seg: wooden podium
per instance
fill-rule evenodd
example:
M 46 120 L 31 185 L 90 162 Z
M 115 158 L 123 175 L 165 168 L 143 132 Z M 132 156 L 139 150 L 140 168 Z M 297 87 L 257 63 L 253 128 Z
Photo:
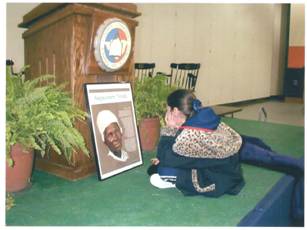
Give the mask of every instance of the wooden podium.
M 67 90 L 71 92 L 72 97 L 76 104 L 80 106 L 83 110 L 86 110 L 83 88 L 83 83 L 113 82 L 124 81 L 129 82 L 133 82 L 133 57 L 135 33 L 135 28 L 138 23 L 133 19 L 139 15 L 135 4 L 97 3 L 86 4 L 82 3 L 45 3 L 38 6 L 23 17 L 23 22 L 18 26 L 27 29 L 23 34 L 25 49 L 25 64 L 31 66 L 26 76 L 36 77 L 43 74 L 54 74 L 56 77 L 56 84 L 67 82 Z M 131 51 L 127 60 L 120 69 L 110 72 L 103 69 L 97 64 L 94 53 L 94 41 L 97 30 L 102 23 L 111 18 L 117 18 L 125 22 L 129 30 L 131 37 Z M 86 177 L 96 172 L 96 169 L 92 146 L 92 142 L 87 121 L 83 122 L 79 122 L 75 125 L 83 135 L 91 154 L 90 159 L 81 152 L 74 154 L 72 162 L 68 163 L 64 156 L 60 156 L 52 152 L 42 159 L 37 155 L 35 163 L 36 168 L 69 180 L 75 180 Z

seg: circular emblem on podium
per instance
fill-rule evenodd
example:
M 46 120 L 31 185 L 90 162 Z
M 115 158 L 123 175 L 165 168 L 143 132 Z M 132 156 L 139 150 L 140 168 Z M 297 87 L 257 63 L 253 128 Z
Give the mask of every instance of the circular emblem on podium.
M 130 54 L 131 48 L 131 37 L 129 29 L 125 23 L 121 20 L 117 18 L 108 19 L 102 24 L 98 28 L 94 42 L 94 52 L 95 58 L 99 66 L 103 69 L 110 72 L 115 71 L 121 68 L 127 61 Z

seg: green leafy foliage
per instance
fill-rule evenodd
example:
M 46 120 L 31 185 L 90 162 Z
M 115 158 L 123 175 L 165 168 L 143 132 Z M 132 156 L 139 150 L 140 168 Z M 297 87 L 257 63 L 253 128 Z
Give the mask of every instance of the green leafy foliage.
M 11 208 L 15 206 L 15 200 L 12 194 L 10 193 L 6 193 L 6 209 L 7 211 L 11 209 Z
M 135 82 L 133 94 L 136 111 L 137 122 L 140 122 L 144 118 L 159 117 L 161 125 L 165 124 L 164 123 L 164 116 L 166 109 L 167 103 L 166 101 L 169 94 L 177 88 L 169 86 L 166 82 L 166 76 L 160 75 L 153 77 L 147 77 L 142 80 L 143 81 L 139 80 Z
M 63 90 L 63 85 L 58 86 L 52 83 L 55 77 L 51 75 L 47 75 L 41 76 L 33 80 L 25 80 L 23 73 L 24 69 L 16 75 L 12 75 L 8 67 L 6 73 L 6 81 L 7 85 L 6 90 L 6 151 L 7 161 L 9 165 L 14 165 L 10 155 L 10 147 L 16 143 L 20 144 L 27 149 L 32 148 L 39 151 L 43 157 L 50 147 L 58 154 L 64 154 L 67 160 L 71 160 L 72 153 L 79 149 L 89 157 L 89 152 L 82 136 L 74 126 L 75 120 L 84 120 L 87 114 L 74 105 L 72 98 L 67 92 Z

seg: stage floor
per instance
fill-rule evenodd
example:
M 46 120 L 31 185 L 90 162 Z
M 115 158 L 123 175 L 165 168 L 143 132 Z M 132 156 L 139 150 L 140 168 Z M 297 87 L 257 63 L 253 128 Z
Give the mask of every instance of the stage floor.
M 6 225 L 11 226 L 237 226 L 244 217 L 262 200 L 285 174 L 245 164 L 242 164 L 246 185 L 237 196 L 225 195 L 219 198 L 208 198 L 201 196 L 185 197 L 178 189 L 159 190 L 150 185 L 146 171 L 150 163 L 150 159 L 156 154 L 152 152 L 143 154 L 144 165 L 103 181 L 98 181 L 97 176 L 94 175 L 82 180 L 73 182 L 64 180 L 40 171 L 34 171 L 32 187 L 25 191 L 14 194 L 16 206 L 6 212 Z M 304 128 L 300 127 L 226 118 L 222 119 L 242 134 L 260 137 L 276 151 L 299 158 L 304 156 Z

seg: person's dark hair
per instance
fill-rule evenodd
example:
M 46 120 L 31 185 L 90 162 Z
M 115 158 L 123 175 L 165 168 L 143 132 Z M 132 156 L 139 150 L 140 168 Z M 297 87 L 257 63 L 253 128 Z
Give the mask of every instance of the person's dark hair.
M 180 89 L 176 90 L 169 95 L 167 99 L 167 103 L 170 108 L 173 109 L 176 107 L 184 114 L 189 118 L 193 116 L 195 112 L 195 111 L 193 108 L 193 100 L 197 99 L 196 98 L 196 97 L 191 91 L 183 89 Z

